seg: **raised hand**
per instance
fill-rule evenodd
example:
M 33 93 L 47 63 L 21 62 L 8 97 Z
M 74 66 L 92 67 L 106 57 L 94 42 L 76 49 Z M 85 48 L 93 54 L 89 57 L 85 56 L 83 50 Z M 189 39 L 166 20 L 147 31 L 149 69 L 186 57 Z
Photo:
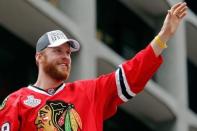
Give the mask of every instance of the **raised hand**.
M 161 34 L 163 38 L 161 38 L 165 41 L 167 41 L 176 31 L 180 23 L 184 17 L 187 13 L 187 4 L 185 2 L 182 2 L 178 3 L 173 6 L 172 6 L 170 10 L 168 10 L 168 13 L 165 19 L 161 30 L 159 34 L 160 36 Z
M 184 17 L 187 13 L 187 4 L 184 2 L 180 2 L 171 7 L 171 8 L 168 12 L 165 19 L 162 27 L 160 32 L 159 33 L 151 43 L 151 47 L 152 46 L 154 51 L 156 55 L 157 56 L 158 56 L 162 53 L 163 49 L 167 48 L 167 44 L 166 43 L 172 36 L 176 31 L 180 23 Z

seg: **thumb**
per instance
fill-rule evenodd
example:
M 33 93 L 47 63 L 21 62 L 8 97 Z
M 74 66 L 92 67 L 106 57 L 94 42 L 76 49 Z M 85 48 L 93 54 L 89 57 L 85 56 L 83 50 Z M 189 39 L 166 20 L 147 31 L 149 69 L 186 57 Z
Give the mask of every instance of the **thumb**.
M 172 14 L 171 10 L 168 10 L 168 14 L 171 18 Z

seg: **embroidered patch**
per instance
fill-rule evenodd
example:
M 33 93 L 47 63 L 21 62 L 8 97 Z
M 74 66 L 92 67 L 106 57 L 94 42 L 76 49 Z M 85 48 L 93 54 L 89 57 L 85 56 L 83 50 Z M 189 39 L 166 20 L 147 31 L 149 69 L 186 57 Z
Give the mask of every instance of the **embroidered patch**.
M 66 102 L 55 100 L 57 101 L 47 101 L 45 105 L 41 108 L 39 109 L 36 120 L 35 119 L 35 124 L 37 128 L 37 131 L 42 131 L 46 130 L 55 131 L 75 131 L 82 130 L 82 122 L 80 116 L 76 110 L 73 104 L 69 103 L 64 103 Z
M 24 104 L 31 107 L 35 107 L 39 105 L 41 102 L 41 100 L 39 99 L 34 98 L 34 96 L 32 95 L 28 96 L 27 95 L 27 100 L 24 100 Z
M 9 96 L 7 96 L 4 100 L 0 106 L 0 110 L 4 109 L 5 106 Z
M 55 93 L 55 89 L 51 88 L 52 89 L 48 89 L 47 92 L 51 95 L 53 95 Z

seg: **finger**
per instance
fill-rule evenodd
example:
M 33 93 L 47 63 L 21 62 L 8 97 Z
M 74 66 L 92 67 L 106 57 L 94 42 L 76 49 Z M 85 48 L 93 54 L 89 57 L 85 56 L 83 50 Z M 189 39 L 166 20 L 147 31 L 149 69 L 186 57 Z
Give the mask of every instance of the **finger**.
M 187 9 L 187 7 L 184 8 L 180 11 L 175 12 L 174 14 L 177 16 L 179 16 L 184 13 Z
M 170 10 L 168 10 L 167 18 L 168 17 L 172 17 L 173 15 L 172 11 Z
M 189 8 L 186 6 L 180 10 L 179 13 L 181 14 L 187 10 Z
M 187 8 L 185 8 L 185 9 L 178 13 L 177 15 L 182 16 L 182 13 L 183 15 L 186 11 L 187 13 Z
M 172 13 L 171 10 L 168 10 L 168 13 L 171 17 Z
M 183 10 L 185 9 L 183 8 L 187 8 L 187 6 L 185 2 L 183 3 L 178 7 L 174 10 L 173 14 L 178 14 Z
M 178 3 L 171 7 L 172 12 L 173 11 L 177 8 L 183 3 L 181 2 Z
M 179 11 L 175 11 L 174 15 L 176 15 L 179 19 L 182 18 L 183 14 L 187 11 L 187 6 L 183 8 Z
M 176 13 L 176 16 L 181 19 L 187 14 L 187 10 L 185 10 L 185 11 L 177 15 Z
M 186 11 L 182 13 L 179 17 L 181 19 L 185 17 L 187 13 Z

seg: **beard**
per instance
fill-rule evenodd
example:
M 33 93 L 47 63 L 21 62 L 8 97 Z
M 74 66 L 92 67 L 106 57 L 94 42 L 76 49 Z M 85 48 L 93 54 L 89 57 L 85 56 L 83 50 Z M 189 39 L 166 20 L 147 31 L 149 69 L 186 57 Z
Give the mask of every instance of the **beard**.
M 65 67 L 63 68 L 59 67 L 61 62 L 57 61 L 49 62 L 47 59 L 47 57 L 45 57 L 45 60 L 43 64 L 43 68 L 44 72 L 50 76 L 52 78 L 56 80 L 59 80 L 63 81 L 67 79 L 70 73 L 71 68 L 70 64 L 69 64 L 66 69 Z

